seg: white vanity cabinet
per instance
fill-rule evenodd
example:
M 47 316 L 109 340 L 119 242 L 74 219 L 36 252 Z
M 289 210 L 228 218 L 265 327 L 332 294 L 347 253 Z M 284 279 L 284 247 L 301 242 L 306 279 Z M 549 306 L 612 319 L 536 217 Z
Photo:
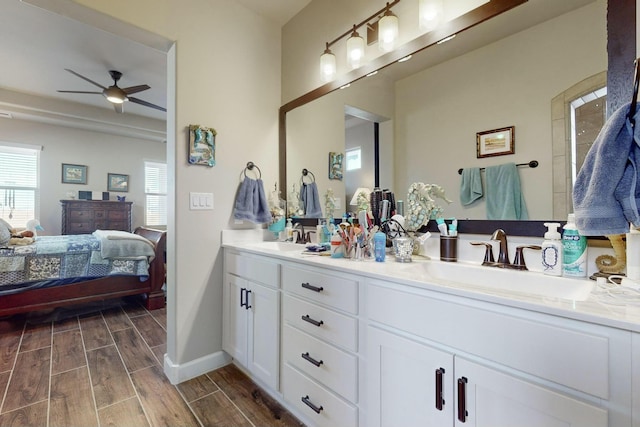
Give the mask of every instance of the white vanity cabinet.
M 284 399 L 309 421 L 312 425 L 338 427 L 358 427 L 358 319 L 358 278 L 347 274 L 340 274 L 324 270 L 285 264 L 282 268 L 282 319 L 282 361 L 283 365 L 282 388 Z
M 223 292 L 223 349 L 258 379 L 273 390 L 279 390 L 279 348 L 278 344 L 280 339 L 279 264 L 266 258 L 225 250 L 225 268 Z
M 455 298 L 440 298 L 427 292 L 407 291 L 408 287 L 373 280 L 367 286 L 367 343 L 368 415 L 367 426 L 403 426 L 426 425 L 451 426 L 581 426 L 631 426 L 631 400 L 629 396 L 631 385 L 631 366 L 629 359 L 631 340 L 628 332 L 532 313 Z

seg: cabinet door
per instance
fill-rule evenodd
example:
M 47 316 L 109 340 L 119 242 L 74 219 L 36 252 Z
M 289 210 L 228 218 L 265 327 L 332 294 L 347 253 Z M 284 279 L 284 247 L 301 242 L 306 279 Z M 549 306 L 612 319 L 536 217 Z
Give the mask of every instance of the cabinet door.
M 457 427 L 473 426 L 484 427 L 506 426 L 513 427 L 570 427 L 606 427 L 608 422 L 606 410 L 543 387 L 461 358 L 455 357 L 456 394 L 455 423 Z
M 247 367 L 254 375 L 274 390 L 278 390 L 279 367 L 279 302 L 277 290 L 249 282 L 250 290 L 247 300 L 249 307 L 248 313 L 250 326 L 249 335 Z
M 370 409 L 365 425 L 378 427 L 453 426 L 453 355 L 382 330 L 369 326 L 367 330 L 368 353 L 368 393 Z
M 247 333 L 248 324 L 247 319 L 248 317 L 246 308 L 240 304 L 244 301 L 247 284 L 246 280 L 237 277 L 226 273 L 223 289 L 223 349 L 230 355 L 237 360 L 246 367 L 247 359 L 248 342 Z

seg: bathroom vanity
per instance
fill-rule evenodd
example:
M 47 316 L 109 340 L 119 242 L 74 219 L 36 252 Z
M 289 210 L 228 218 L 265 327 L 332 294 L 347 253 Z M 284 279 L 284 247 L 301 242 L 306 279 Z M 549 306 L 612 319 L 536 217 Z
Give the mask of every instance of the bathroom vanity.
M 469 426 L 640 426 L 640 306 L 606 305 L 585 294 L 581 301 L 498 288 L 474 285 L 472 266 L 468 284 L 436 276 L 432 269 L 442 261 L 415 258 L 412 263 L 358 261 L 302 254 L 303 246 L 278 242 L 225 243 L 224 325 L 223 349 L 234 357 L 234 362 L 309 426 Z M 524 271 L 516 273 L 547 280 L 542 274 Z

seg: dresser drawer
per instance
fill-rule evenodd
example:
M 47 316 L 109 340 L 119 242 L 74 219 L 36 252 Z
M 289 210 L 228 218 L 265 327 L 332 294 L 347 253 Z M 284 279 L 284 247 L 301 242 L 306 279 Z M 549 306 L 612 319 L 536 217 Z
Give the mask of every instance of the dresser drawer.
M 67 233 L 72 234 L 89 234 L 94 231 L 94 227 L 92 222 L 70 221 L 68 228 Z
M 283 374 L 283 392 L 284 398 L 294 406 L 299 412 L 303 414 L 314 424 L 321 427 L 357 427 L 358 412 L 356 407 L 350 404 L 308 378 L 287 364 L 285 364 Z
M 357 352 L 357 341 L 358 324 L 357 319 L 341 314 L 337 312 L 297 298 L 286 294 L 283 297 L 283 317 L 284 321 L 308 333 L 321 339 L 333 343 L 350 351 Z
M 357 372 L 358 364 L 356 356 L 338 349 L 290 326 L 285 325 L 283 331 L 283 361 L 294 366 L 307 375 L 321 383 L 350 401 L 357 402 Z
M 94 210 L 94 218 L 97 219 L 106 219 L 107 217 L 107 211 L 101 210 Z
M 225 250 L 225 264 L 227 272 L 250 280 L 256 282 L 264 284 L 274 288 L 279 288 L 279 264 L 273 262 L 260 257 L 253 256 L 248 254 L 241 254 Z
M 283 286 L 285 290 L 328 306 L 342 310 L 356 315 L 358 311 L 358 281 L 349 277 L 329 275 L 315 270 L 310 270 L 287 266 L 283 266 L 282 276 Z
M 108 221 L 107 225 L 106 226 L 108 229 L 113 230 L 130 231 L 128 222 L 126 221 Z M 98 227 L 96 226 L 96 228 L 100 228 Z
M 69 218 L 73 220 L 80 219 L 85 219 L 90 220 L 94 218 L 94 211 L 92 210 L 70 210 L 68 213 Z
M 120 210 L 110 210 L 106 213 L 109 220 L 126 220 L 128 217 L 128 212 L 127 212 Z

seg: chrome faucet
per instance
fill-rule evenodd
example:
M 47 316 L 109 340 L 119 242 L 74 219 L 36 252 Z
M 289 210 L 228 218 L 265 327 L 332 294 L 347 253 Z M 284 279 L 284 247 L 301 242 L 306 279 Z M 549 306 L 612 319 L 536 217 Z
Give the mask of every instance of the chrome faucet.
M 491 237 L 492 241 L 499 241 L 499 253 L 497 261 L 495 265 L 498 267 L 508 267 L 512 264 L 509 259 L 508 249 L 507 236 L 503 229 L 496 229 Z
M 293 230 L 292 230 L 295 236 L 293 240 L 294 243 L 304 243 L 304 228 L 302 224 L 303 223 L 298 222 L 293 225 Z

